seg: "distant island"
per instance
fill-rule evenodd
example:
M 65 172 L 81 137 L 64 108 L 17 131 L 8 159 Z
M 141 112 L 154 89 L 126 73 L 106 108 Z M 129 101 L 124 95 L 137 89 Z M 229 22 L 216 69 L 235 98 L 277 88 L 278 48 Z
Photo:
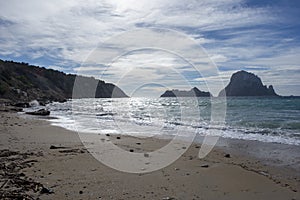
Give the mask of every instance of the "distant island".
M 221 92 L 220 90 L 219 96 L 225 96 L 223 95 L 230 96 L 279 96 L 274 90 L 273 86 L 271 85 L 268 87 L 262 84 L 262 82 L 260 78 L 254 74 L 243 70 L 237 72 L 232 75 L 229 83 Z
M 212 96 L 210 92 L 205 92 L 200 90 L 196 87 L 195 87 L 188 91 L 182 90 L 176 90 L 178 89 L 172 90 L 168 90 L 161 95 L 160 97 L 208 97 Z
M 81 85 L 79 89 L 81 94 L 74 98 L 81 98 L 90 97 L 91 92 L 89 85 L 97 86 L 96 91 L 92 91 L 96 95 L 92 96 L 96 98 L 128 97 L 122 90 L 113 84 L 98 80 L 92 77 L 87 77 L 68 74 L 58 71 L 41 67 L 30 65 L 27 63 L 21 63 L 10 61 L 4 61 L 0 59 L 0 98 L 4 99 L 8 99 L 14 102 L 28 102 L 32 100 L 38 100 L 39 102 L 58 101 L 63 101 L 66 99 L 72 98 L 74 82 L 76 78 L 80 79 L 86 85 Z
M 230 96 L 260 96 L 279 97 L 279 96 L 274 90 L 273 86 L 271 85 L 268 87 L 264 85 L 259 77 L 252 73 L 243 70 L 237 72 L 232 75 L 229 84 L 222 90 L 220 92 L 218 96 L 225 96 L 223 95 Z M 161 95 L 160 97 L 208 97 L 213 95 L 211 93 L 207 92 L 200 91 L 197 87 L 195 87 L 188 91 L 187 91 L 175 89 L 171 90 L 168 90 Z

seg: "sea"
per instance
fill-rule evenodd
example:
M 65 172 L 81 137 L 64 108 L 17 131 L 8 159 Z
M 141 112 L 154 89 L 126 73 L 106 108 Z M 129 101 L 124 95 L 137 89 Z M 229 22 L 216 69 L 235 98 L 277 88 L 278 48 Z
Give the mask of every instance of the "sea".
M 214 112 L 211 98 L 207 97 L 191 98 L 187 97 L 181 98 L 133 98 L 97 98 L 75 99 L 62 103 L 54 102 L 45 106 L 51 111 L 51 118 L 48 120 L 54 125 L 59 126 L 74 131 L 99 134 L 122 134 L 142 137 L 163 136 L 173 136 L 177 134 L 182 134 L 195 133 L 205 136 L 210 129 L 218 129 L 214 133 L 218 136 L 225 138 L 230 138 L 246 140 L 255 140 L 270 143 L 279 143 L 291 145 L 300 145 L 300 98 L 275 98 L 253 97 L 226 97 L 226 103 L 222 102 L 222 108 L 226 113 L 222 126 L 212 126 L 212 112 Z

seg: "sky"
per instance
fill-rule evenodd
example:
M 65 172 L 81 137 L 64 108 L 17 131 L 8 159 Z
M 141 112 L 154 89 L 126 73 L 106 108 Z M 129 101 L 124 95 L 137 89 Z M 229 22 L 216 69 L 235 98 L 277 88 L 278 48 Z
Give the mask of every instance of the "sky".
M 265 85 L 273 85 L 277 93 L 281 95 L 300 95 L 300 0 L 192 0 L 188 1 L 176 0 L 100 0 L 68 1 L 56 0 L 48 1 L 28 0 L 24 1 L 18 0 L 0 0 L 0 59 L 18 61 L 71 73 L 76 73 L 99 78 L 105 81 L 115 83 L 131 96 L 159 96 L 165 89 L 189 89 L 195 86 L 202 90 L 209 90 L 216 96 L 220 88 L 228 84 L 231 74 L 240 70 L 245 70 L 258 75 Z M 211 73 L 206 71 L 207 67 L 212 68 Z M 112 60 L 102 60 L 106 56 Z

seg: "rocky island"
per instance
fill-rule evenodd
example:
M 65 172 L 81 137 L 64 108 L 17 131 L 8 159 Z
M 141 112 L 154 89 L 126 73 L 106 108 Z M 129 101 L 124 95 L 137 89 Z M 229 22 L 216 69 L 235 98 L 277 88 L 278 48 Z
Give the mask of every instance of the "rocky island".
M 247 72 L 242 70 L 237 72 L 232 75 L 229 83 L 221 92 L 220 90 L 219 96 L 224 96 L 226 93 L 226 96 L 274 96 L 278 96 L 274 90 L 273 86 L 271 85 L 268 87 L 264 85 L 259 77 L 252 73 Z
M 205 92 L 200 90 L 196 87 L 195 87 L 188 91 L 182 90 L 176 90 L 178 89 L 172 90 L 168 90 L 159 97 L 208 97 L 212 96 L 210 92 Z

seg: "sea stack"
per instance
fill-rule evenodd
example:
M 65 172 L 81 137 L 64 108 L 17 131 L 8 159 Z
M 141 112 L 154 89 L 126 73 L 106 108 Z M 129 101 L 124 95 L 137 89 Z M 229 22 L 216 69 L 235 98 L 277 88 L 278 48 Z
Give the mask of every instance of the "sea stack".
M 192 88 L 192 89 L 188 91 L 180 90 L 174 89 L 176 90 L 168 90 L 161 95 L 160 97 L 208 97 L 213 96 L 209 93 L 211 92 L 205 92 L 200 90 L 196 87 Z
M 237 72 L 232 75 L 229 83 L 219 94 L 219 96 L 224 96 L 226 93 L 226 96 L 278 96 L 274 90 L 272 84 L 268 87 L 264 85 L 259 77 L 252 73 L 247 72 L 242 70 Z

